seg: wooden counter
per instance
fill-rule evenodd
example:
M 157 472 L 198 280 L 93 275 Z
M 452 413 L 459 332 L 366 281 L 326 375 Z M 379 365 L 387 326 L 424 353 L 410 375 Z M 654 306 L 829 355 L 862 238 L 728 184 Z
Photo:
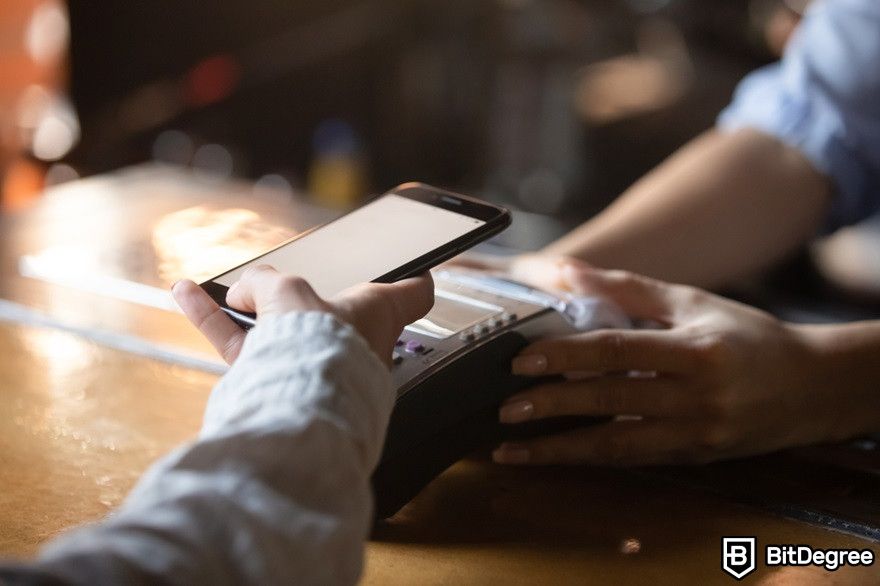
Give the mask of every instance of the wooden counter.
M 726 583 L 718 567 L 721 535 L 758 535 L 759 542 L 808 543 L 817 547 L 865 547 L 863 540 L 770 516 L 691 491 L 652 482 L 625 472 L 594 469 L 509 469 L 471 460 L 455 466 L 388 524 L 379 528 L 367 551 L 366 584 L 538 583 L 623 584 Z M 0 324 L 0 387 L 5 391 L 0 410 L 0 554 L 24 557 L 34 553 L 40 544 L 66 528 L 98 519 L 119 504 L 150 462 L 196 433 L 214 376 L 107 349 L 63 332 Z M 792 580 L 772 583 L 806 584 L 824 573 L 802 568 L 788 573 L 760 571 L 755 575 L 779 581 L 784 573 Z M 875 568 L 859 572 L 836 572 L 839 583 L 865 584 L 880 577 Z

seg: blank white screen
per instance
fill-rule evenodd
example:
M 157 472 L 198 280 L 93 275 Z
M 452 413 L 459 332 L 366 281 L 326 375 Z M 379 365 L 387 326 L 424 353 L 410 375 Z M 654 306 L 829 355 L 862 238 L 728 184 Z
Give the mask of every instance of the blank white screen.
M 214 279 L 227 287 L 233 284 L 250 265 L 268 264 L 283 273 L 304 277 L 320 296 L 327 298 L 355 284 L 371 281 L 483 225 L 484 221 L 393 194 L 384 196 L 324 226 L 305 236 Z

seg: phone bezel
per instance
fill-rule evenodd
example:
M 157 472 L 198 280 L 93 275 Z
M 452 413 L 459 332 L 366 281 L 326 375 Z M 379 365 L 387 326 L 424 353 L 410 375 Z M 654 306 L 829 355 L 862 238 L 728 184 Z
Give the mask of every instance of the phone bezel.
M 511 222 L 510 212 L 506 208 L 488 203 L 463 195 L 416 182 L 409 182 L 401 185 L 372 199 L 371 201 L 392 194 L 408 198 L 484 221 L 483 225 L 373 280 L 372 282 L 389 283 L 420 274 L 461 253 L 507 228 Z M 256 316 L 252 313 L 238 311 L 228 307 L 226 303 L 227 286 L 214 281 L 220 277 L 293 242 L 333 222 L 332 221 L 297 235 L 261 254 L 207 280 L 200 285 L 224 311 L 244 327 L 249 327 L 255 324 Z

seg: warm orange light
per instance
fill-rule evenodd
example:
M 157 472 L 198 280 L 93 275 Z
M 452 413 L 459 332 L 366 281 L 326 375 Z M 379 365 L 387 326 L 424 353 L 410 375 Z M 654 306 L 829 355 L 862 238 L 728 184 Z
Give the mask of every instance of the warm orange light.
M 686 85 L 678 72 L 671 68 L 662 60 L 651 56 L 629 55 L 614 58 L 592 66 L 585 71 L 579 88 L 577 100 L 578 109 L 587 120 L 594 123 L 609 123 L 637 115 L 658 110 L 670 105 L 683 95 Z
M 642 546 L 641 541 L 636 538 L 628 538 L 621 541 L 619 548 L 620 552 L 625 555 L 631 555 L 636 554 L 641 552 Z
M 167 284 L 183 278 L 188 278 L 200 282 L 245 262 L 296 234 L 287 228 L 269 223 L 254 211 L 243 209 L 212 210 L 204 206 L 196 206 L 166 214 L 158 220 L 152 231 L 152 243 L 157 256 L 159 278 Z
M 637 34 L 638 52 L 613 58 L 591 65 L 585 69 L 579 81 L 576 97 L 576 107 L 587 121 L 596 124 L 611 123 L 668 107 L 680 99 L 689 88 L 693 80 L 693 64 L 681 31 L 672 23 L 659 19 L 651 19 L 639 27 Z
M 42 192 L 44 185 L 44 171 L 41 165 L 22 159 L 16 159 L 9 166 L 4 177 L 0 177 L 0 208 L 5 212 L 15 211 L 26 207 L 33 201 L 37 199 Z

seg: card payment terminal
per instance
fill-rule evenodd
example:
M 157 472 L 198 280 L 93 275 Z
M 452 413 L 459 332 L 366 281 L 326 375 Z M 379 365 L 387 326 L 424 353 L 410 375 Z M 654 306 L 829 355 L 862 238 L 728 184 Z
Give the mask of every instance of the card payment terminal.
M 609 327 L 630 328 L 630 320 L 613 306 L 597 298 L 551 294 L 504 278 L 463 270 L 442 270 L 435 274 L 435 305 L 425 317 L 405 329 L 395 348 L 392 373 L 398 396 L 391 419 L 381 460 L 372 478 L 378 519 L 390 517 L 415 496 L 421 489 L 453 463 L 477 449 L 493 445 L 505 440 L 542 435 L 597 422 L 592 418 L 560 418 L 510 426 L 498 423 L 498 408 L 507 397 L 540 381 L 532 377 L 513 376 L 510 371 L 511 359 L 530 342 L 539 338 Z

